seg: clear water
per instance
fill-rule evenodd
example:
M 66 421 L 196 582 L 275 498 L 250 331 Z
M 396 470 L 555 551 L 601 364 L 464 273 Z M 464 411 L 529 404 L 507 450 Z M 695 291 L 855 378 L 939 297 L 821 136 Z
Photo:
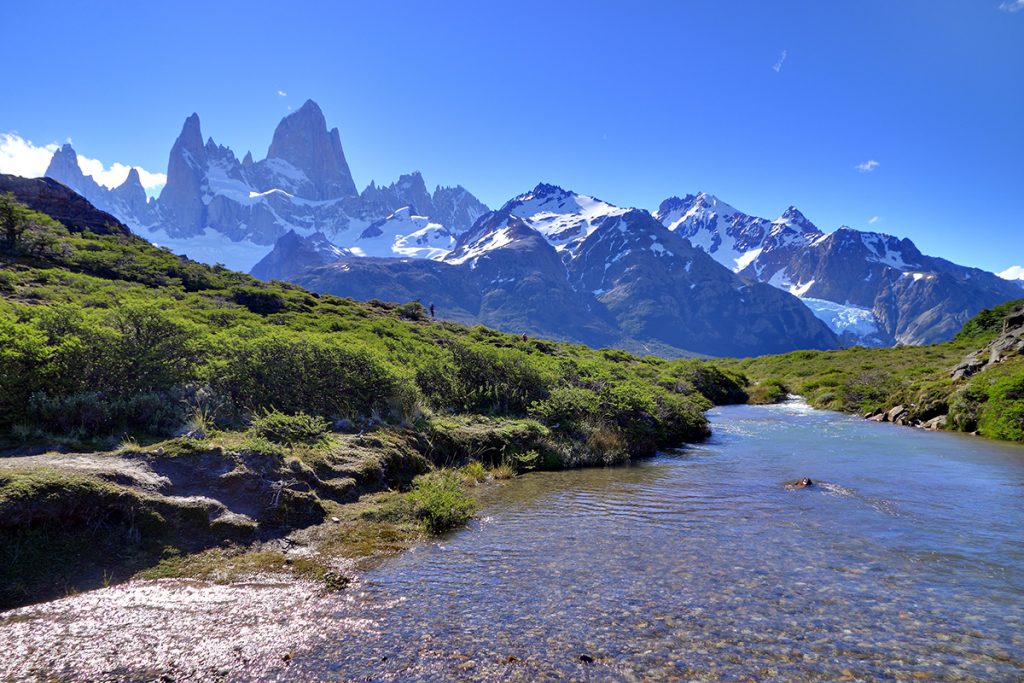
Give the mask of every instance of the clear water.
M 440 541 L 387 560 L 340 594 L 321 594 L 301 584 L 212 586 L 187 582 L 142 582 L 118 586 L 0 614 L 0 680 L 502 680 L 658 681 L 955 680 L 1024 680 L 1024 449 L 956 435 L 928 433 L 790 405 L 722 408 L 711 412 L 715 436 L 710 442 L 630 467 L 529 475 L 487 490 L 481 519 Z M 819 483 L 805 490 L 786 490 L 783 482 L 806 477 Z
M 726 407 L 711 412 L 715 437 L 705 444 L 632 467 L 529 475 L 489 493 L 482 520 L 434 545 L 419 548 L 385 563 L 332 612 L 337 620 L 359 618 L 362 629 L 341 629 L 295 660 L 293 674 L 329 679 L 422 680 L 1019 680 L 1024 678 L 1024 449 L 956 435 L 928 433 L 873 423 L 792 403 L 773 407 Z M 809 476 L 818 486 L 786 491 L 784 481 Z

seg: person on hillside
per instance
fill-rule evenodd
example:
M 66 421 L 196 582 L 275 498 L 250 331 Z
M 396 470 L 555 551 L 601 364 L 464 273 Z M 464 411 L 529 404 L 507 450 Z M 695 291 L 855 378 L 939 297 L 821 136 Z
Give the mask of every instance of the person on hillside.
M 429 307 L 429 310 L 432 321 L 436 318 L 435 311 L 435 307 L 433 303 L 431 303 Z

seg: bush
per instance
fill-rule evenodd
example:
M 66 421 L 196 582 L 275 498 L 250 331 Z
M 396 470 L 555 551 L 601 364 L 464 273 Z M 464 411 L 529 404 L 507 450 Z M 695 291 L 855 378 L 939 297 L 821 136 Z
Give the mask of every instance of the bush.
M 426 530 L 432 534 L 440 534 L 457 527 L 469 520 L 476 511 L 476 502 L 466 493 L 464 478 L 456 471 L 438 470 L 415 477 L 409 497 L 414 507 L 416 516 L 422 521 Z
M 979 431 L 986 436 L 1012 441 L 1024 441 L 1024 372 L 999 378 L 991 383 L 987 392 L 988 399 L 981 407 L 978 422 Z
M 629 449 L 626 441 L 619 432 L 607 427 L 600 427 L 590 433 L 586 441 L 586 448 L 591 454 L 594 459 L 593 464 L 614 465 L 626 462 L 629 458 Z
M 304 445 L 316 445 L 322 443 L 330 430 L 330 424 L 323 418 L 302 413 L 290 415 L 269 409 L 252 420 L 252 429 L 256 436 L 278 444 L 289 446 Z
M 398 306 L 395 310 L 399 317 L 407 320 L 420 321 L 427 319 L 427 309 L 418 301 L 413 301 Z
M 533 402 L 529 408 L 530 415 L 550 425 L 559 425 L 565 427 L 578 426 L 583 422 L 594 417 L 599 411 L 600 403 L 598 394 L 591 390 L 573 387 L 559 387 L 552 390 L 546 399 Z
M 402 394 L 400 379 L 376 354 L 358 346 L 327 341 L 311 336 L 275 334 L 237 342 L 228 351 L 228 359 L 214 369 L 210 381 L 218 392 L 229 397 L 237 412 L 272 409 L 291 414 L 302 412 L 329 417 L 367 417 L 376 412 L 386 414 L 393 400 L 405 401 L 408 397 Z
M 786 387 L 779 380 L 768 380 L 757 384 L 747 389 L 749 403 L 754 404 L 772 404 L 779 403 L 785 400 L 789 393 Z
M 548 385 L 539 369 L 525 352 L 514 349 L 489 347 L 479 344 L 471 345 L 453 341 L 447 345 L 451 355 L 451 365 L 423 367 L 417 373 L 417 383 L 423 393 L 429 397 L 435 406 L 465 412 L 523 415 L 532 402 L 546 398 Z

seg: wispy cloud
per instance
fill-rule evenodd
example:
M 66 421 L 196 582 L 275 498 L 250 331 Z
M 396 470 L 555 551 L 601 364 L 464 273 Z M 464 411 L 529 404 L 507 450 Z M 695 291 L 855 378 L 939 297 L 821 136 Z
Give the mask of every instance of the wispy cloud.
M 281 90 L 277 90 L 276 93 L 279 97 L 286 97 L 287 95 L 287 93 L 285 91 Z
M 787 50 L 783 50 L 779 58 L 772 68 L 776 73 L 780 72 L 784 62 L 785 62 L 787 55 Z
M 0 137 L 0 172 L 35 178 L 43 176 L 58 145 L 54 143 L 38 145 L 13 133 L 2 133 Z M 80 167 L 85 175 L 90 176 L 99 184 L 111 188 L 123 183 L 132 167 L 116 161 L 108 166 L 101 161 L 78 154 L 77 159 Z M 154 173 L 137 166 L 141 182 L 147 193 L 152 195 L 166 183 L 166 175 L 162 173 Z
M 855 167 L 858 171 L 863 173 L 870 172 L 874 170 L 880 165 L 878 161 L 871 159 L 856 165 Z
M 873 225 L 874 224 L 875 224 L 880 220 L 880 216 L 872 216 L 872 217 L 868 219 L 868 223 Z
M 1024 10 L 1024 0 L 1006 0 L 998 5 L 997 9 L 1004 12 L 1013 13 Z

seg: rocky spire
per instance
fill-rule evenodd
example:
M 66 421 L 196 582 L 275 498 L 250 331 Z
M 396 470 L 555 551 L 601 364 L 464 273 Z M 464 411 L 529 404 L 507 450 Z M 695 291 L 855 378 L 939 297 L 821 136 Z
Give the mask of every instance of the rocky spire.
M 204 227 L 206 207 L 202 200 L 202 188 L 208 162 L 206 149 L 203 143 L 198 114 L 193 113 L 186 120 L 169 156 L 167 182 L 160 195 L 159 202 L 162 211 L 166 215 L 169 228 L 173 226 L 173 232 L 179 234 L 193 234 Z
M 275 132 L 267 155 L 267 159 L 281 159 L 303 172 L 313 185 L 314 199 L 331 199 L 358 195 L 342 148 L 338 128 L 327 130 L 325 118 L 319 106 L 311 100 L 307 100 L 301 108 L 282 119 Z

